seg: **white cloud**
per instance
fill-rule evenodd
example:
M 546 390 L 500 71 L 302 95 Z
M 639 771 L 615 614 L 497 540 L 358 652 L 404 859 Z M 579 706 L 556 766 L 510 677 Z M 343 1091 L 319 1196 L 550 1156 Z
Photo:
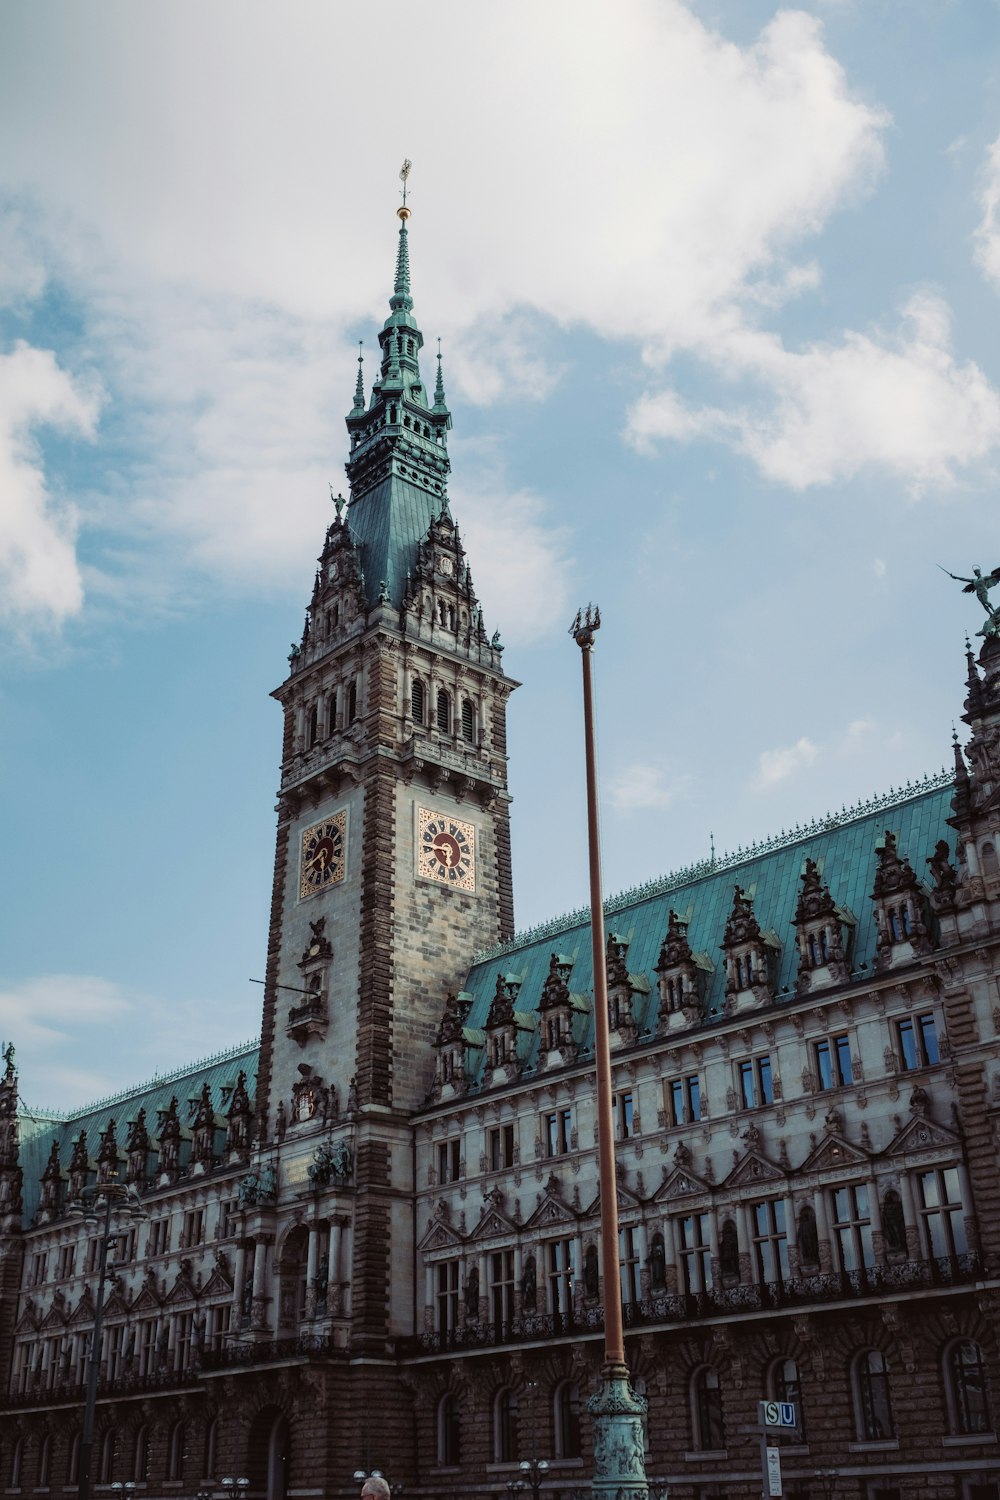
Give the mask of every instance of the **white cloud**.
M 686 440 L 708 437 L 727 442 L 750 456 L 767 478 L 797 489 L 846 481 L 868 467 L 885 471 L 915 490 L 954 482 L 959 470 L 988 457 L 1000 441 L 1000 397 L 976 363 L 957 361 L 950 348 L 949 311 L 941 299 L 923 292 L 910 298 L 903 310 L 901 329 L 893 335 L 848 332 L 840 344 L 815 344 L 800 352 L 788 351 L 774 335 L 738 330 L 720 342 L 711 357 L 726 362 L 730 371 L 756 376 L 766 395 L 757 405 L 727 412 L 718 408 L 686 409 L 673 390 L 642 396 L 630 412 L 628 435 L 640 450 L 661 439 Z
M 787 779 L 800 769 L 812 764 L 819 753 L 818 747 L 806 737 L 801 737 L 792 746 L 764 751 L 759 756 L 756 782 L 758 789 L 767 789 Z
M 486 629 L 491 632 L 500 625 L 504 644 L 526 644 L 561 626 L 567 627 L 572 615 L 570 593 L 573 577 L 567 554 L 567 533 L 548 524 L 544 500 L 528 490 L 507 490 L 499 477 L 477 489 L 461 485 L 452 487 L 452 505 L 472 569 L 475 588 L 483 606 Z
M 975 259 L 990 282 L 1000 291 L 1000 135 L 990 145 L 982 172 L 978 198 L 982 216 L 975 233 Z
M 0 615 L 13 622 L 56 623 L 81 609 L 83 590 L 75 550 L 77 515 L 73 505 L 56 501 L 47 488 L 42 455 L 34 439 L 34 429 L 43 425 L 92 436 L 98 411 L 98 397 L 60 369 L 52 353 L 19 343 L 10 354 L 0 355 Z
M 881 578 L 885 576 L 886 572 L 886 565 L 884 560 L 880 558 L 875 558 L 872 563 L 872 571 L 877 578 Z
M 624 768 L 610 780 L 608 789 L 609 799 L 615 811 L 625 813 L 639 811 L 661 811 L 671 807 L 689 781 L 688 777 L 674 778 L 668 782 L 664 768 L 648 763 L 635 763 Z

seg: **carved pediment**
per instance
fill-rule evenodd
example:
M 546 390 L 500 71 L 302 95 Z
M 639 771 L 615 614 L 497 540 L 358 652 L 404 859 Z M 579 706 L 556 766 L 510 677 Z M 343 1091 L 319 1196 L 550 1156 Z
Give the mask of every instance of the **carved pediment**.
M 822 1171 L 866 1164 L 870 1159 L 870 1154 L 853 1145 L 838 1134 L 831 1133 L 824 1137 L 809 1154 L 801 1166 L 800 1171 Z
M 231 1295 L 234 1289 L 234 1283 L 223 1271 L 220 1267 L 216 1266 L 202 1292 L 203 1297 Z
M 690 1196 L 706 1194 L 711 1191 L 709 1184 L 685 1167 L 676 1166 L 667 1175 L 654 1197 L 654 1202 L 664 1202 Z
M 629 1189 L 619 1181 L 617 1185 L 617 1203 L 620 1212 L 631 1209 L 639 1210 L 642 1206 L 641 1200 Z M 599 1192 L 585 1211 L 585 1217 L 598 1217 L 600 1213 L 600 1194 Z
M 193 1300 L 196 1295 L 195 1289 L 188 1269 L 186 1266 L 179 1271 L 174 1283 L 165 1299 L 167 1303 Z
M 68 1321 L 72 1325 L 92 1322 L 94 1317 L 94 1308 L 91 1291 L 88 1286 L 83 1292 L 75 1308 Z
M 517 1233 L 517 1225 L 494 1205 L 487 1206 L 480 1220 L 473 1230 L 472 1239 L 484 1239 Z
M 750 1187 L 767 1182 L 784 1182 L 787 1174 L 778 1166 L 757 1151 L 749 1151 L 734 1167 L 724 1182 L 726 1188 L 743 1187 Z
M 68 1322 L 65 1298 L 59 1293 L 54 1299 L 40 1325 L 43 1330 L 55 1328 L 63 1328 Z
M 557 1223 L 575 1223 L 577 1216 L 573 1211 L 552 1194 L 546 1193 L 542 1201 L 536 1208 L 527 1221 L 526 1227 L 530 1228 L 550 1226 Z
M 141 1289 L 133 1305 L 132 1313 L 155 1313 L 160 1310 L 161 1302 L 152 1283 L 148 1279 Z
M 120 1291 L 115 1291 L 108 1299 L 105 1305 L 104 1314 L 109 1319 L 117 1317 L 124 1318 L 128 1316 L 130 1309 L 127 1301 Z
M 954 1131 L 924 1116 L 917 1116 L 908 1121 L 894 1138 L 887 1149 L 887 1156 L 902 1156 L 915 1152 L 938 1150 L 944 1148 L 956 1148 L 959 1144 L 959 1137 Z
M 35 1333 L 39 1327 L 38 1314 L 34 1302 L 29 1299 L 15 1328 L 15 1333 Z
M 418 1249 L 422 1251 L 434 1251 L 450 1248 L 457 1248 L 461 1246 L 462 1239 L 453 1227 L 440 1219 L 434 1219 L 418 1245 Z

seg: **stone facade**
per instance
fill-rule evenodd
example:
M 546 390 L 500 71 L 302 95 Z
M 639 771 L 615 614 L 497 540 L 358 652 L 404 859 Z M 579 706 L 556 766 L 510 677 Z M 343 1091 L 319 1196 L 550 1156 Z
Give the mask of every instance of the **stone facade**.
M 83 1387 L 96 1314 L 105 1194 L 111 1183 L 132 1196 L 111 1218 L 91 1481 L 98 1490 L 130 1481 L 144 1497 L 222 1490 L 224 1478 L 247 1477 L 252 1498 L 356 1493 L 353 1471 L 379 1468 L 414 1496 L 502 1495 L 519 1481 L 520 1460 L 546 1459 L 543 1492 L 567 1496 L 590 1483 L 588 1407 L 602 1352 L 590 936 L 585 912 L 514 938 L 506 768 L 507 677 L 498 636 L 488 637 L 446 493 L 448 412 L 440 370 L 433 395 L 421 379 L 404 219 L 379 372 L 366 402 L 362 373 L 349 419 L 351 493 L 325 534 L 303 635 L 276 696 L 285 722 L 261 1039 L 63 1120 L 19 1115 L 13 1051 L 0 1085 L 0 1494 L 73 1489 L 80 1479 Z M 621 1235 L 619 1277 L 632 1382 L 648 1398 L 647 1473 L 682 1500 L 759 1494 L 758 1401 L 794 1401 L 803 1424 L 780 1445 L 787 1495 L 997 1499 L 1000 1045 L 1000 646 L 991 637 L 967 664 L 967 751 L 955 746 L 955 771 L 720 861 L 710 861 L 609 901 L 607 961 Z M 97 1227 L 72 1212 L 83 1199 L 98 1210 Z

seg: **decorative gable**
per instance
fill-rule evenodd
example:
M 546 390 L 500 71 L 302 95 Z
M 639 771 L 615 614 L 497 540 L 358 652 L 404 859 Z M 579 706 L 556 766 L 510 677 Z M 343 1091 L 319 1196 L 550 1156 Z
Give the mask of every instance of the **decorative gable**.
M 665 1203 L 688 1197 L 705 1194 L 711 1191 L 710 1185 L 702 1178 L 693 1173 L 688 1167 L 676 1166 L 666 1175 L 653 1200 L 658 1203 Z
M 870 1154 L 853 1145 L 837 1133 L 828 1133 L 813 1149 L 802 1164 L 800 1171 L 805 1172 L 815 1171 L 817 1172 L 866 1165 L 870 1160 Z
M 780 942 L 775 933 L 762 931 L 754 913 L 752 895 L 737 884 L 734 888 L 733 906 L 728 918 L 721 947 L 725 955 L 727 1008 L 741 1009 L 754 1004 L 767 1004 L 773 997 Z
M 925 1152 L 943 1149 L 958 1149 L 961 1140 L 955 1132 L 924 1116 L 916 1116 L 906 1123 L 893 1139 L 887 1149 L 886 1154 L 891 1157 L 901 1157 L 917 1152 Z
M 688 941 L 689 918 L 671 909 L 668 916 L 668 928 L 661 947 L 656 969 L 660 1001 L 658 1033 L 697 1021 L 703 1016 L 707 981 L 715 969 L 708 954 L 693 952 Z
M 801 878 L 802 882 L 793 923 L 797 931 L 799 962 L 796 991 L 802 994 L 825 983 L 843 983 L 850 977 L 850 965 L 848 959 L 850 940 L 856 921 L 852 913 L 834 902 L 828 886 L 822 883 L 816 860 L 807 857 Z
M 564 1224 L 575 1223 L 577 1216 L 551 1189 L 547 1189 L 538 1205 L 527 1221 L 526 1228 L 539 1228 L 550 1227 L 556 1224 Z
M 440 1219 L 433 1219 L 418 1246 L 419 1251 L 429 1252 L 460 1248 L 462 1244 L 462 1238 L 450 1225 Z
M 876 971 L 883 971 L 900 962 L 908 962 L 931 951 L 927 895 L 908 860 L 898 852 L 896 834 L 887 829 L 881 844 L 877 846 L 878 863 L 871 895 L 875 908 L 877 935 L 874 965 Z
M 786 1172 L 757 1151 L 748 1151 L 734 1167 L 724 1182 L 725 1188 L 739 1188 L 756 1186 L 762 1183 L 784 1183 L 787 1176 Z

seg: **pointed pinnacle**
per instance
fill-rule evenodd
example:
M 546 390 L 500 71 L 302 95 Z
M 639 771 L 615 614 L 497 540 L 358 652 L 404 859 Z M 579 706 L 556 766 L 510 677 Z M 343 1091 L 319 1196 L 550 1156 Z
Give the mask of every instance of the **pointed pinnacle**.
M 358 369 L 354 401 L 354 408 L 364 410 L 363 360 L 363 341 L 359 341 Z
M 445 393 L 443 381 L 441 339 L 438 337 L 437 370 L 434 404 L 434 408 L 444 408 L 446 404 Z
M 413 305 L 410 290 L 410 273 L 408 253 L 408 238 L 405 220 L 400 226 L 394 289 L 389 305 L 394 309 L 402 308 L 409 311 Z

